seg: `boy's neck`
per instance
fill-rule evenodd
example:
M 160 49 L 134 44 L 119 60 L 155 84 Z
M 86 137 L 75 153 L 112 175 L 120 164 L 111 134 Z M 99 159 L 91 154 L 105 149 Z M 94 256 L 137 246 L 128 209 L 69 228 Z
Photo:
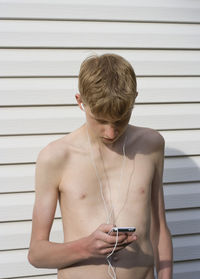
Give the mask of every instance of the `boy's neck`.
M 94 133 L 87 124 L 84 124 L 84 129 L 88 134 L 90 141 L 93 146 L 101 146 L 101 148 L 106 149 L 108 149 L 114 151 L 118 153 L 121 153 L 122 147 L 126 138 L 126 142 L 128 138 L 129 128 L 129 124 L 117 140 L 112 143 L 107 143 L 103 142 L 100 137 L 96 136 Z

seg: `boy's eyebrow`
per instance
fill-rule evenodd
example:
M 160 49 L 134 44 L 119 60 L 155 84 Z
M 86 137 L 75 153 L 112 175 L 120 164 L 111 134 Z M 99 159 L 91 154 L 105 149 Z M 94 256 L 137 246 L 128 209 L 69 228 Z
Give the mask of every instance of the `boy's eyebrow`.
M 97 121 L 107 122 L 111 122 L 108 120 L 102 119 L 94 117 L 91 117 Z
M 119 118 L 121 119 L 111 120 L 101 119 L 93 117 L 91 117 L 97 121 L 103 122 L 107 122 L 110 123 L 108 122 L 112 123 L 121 122 L 122 120 L 122 122 L 128 118 L 129 117 Z
M 96 117 L 94 115 L 90 114 L 89 114 L 91 118 L 92 118 L 98 121 L 107 121 L 107 120 Z

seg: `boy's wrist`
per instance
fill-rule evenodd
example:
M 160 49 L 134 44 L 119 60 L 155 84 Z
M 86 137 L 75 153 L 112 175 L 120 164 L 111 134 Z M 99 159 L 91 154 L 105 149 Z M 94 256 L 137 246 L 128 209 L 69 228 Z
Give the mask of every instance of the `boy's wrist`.
M 81 255 L 82 260 L 87 260 L 91 258 L 92 256 L 90 252 L 89 253 L 88 244 L 88 239 L 89 238 L 85 237 L 83 238 L 82 238 L 78 241 L 77 246 L 77 253 L 79 253 L 80 257 Z

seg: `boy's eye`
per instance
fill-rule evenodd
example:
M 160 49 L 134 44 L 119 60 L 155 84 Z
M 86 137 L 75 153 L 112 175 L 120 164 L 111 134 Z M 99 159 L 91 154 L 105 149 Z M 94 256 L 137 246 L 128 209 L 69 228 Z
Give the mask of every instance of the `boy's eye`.
M 98 123 L 103 124 L 107 124 L 109 122 L 102 120 L 97 120 Z

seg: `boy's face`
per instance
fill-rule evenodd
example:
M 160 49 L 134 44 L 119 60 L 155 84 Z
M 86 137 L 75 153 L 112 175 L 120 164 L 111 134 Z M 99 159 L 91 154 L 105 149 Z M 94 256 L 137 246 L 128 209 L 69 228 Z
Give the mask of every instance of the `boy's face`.
M 128 111 L 126 117 L 117 121 L 111 121 L 113 120 L 102 116 L 103 117 L 98 117 L 92 114 L 91 110 L 90 110 L 89 106 L 85 105 L 83 109 L 82 105 L 83 105 L 81 97 L 79 93 L 78 92 L 75 96 L 80 109 L 85 111 L 87 123 L 92 134 L 94 138 L 95 138 L 106 144 L 111 144 L 117 141 L 120 137 L 126 130 L 131 116 L 132 110 Z
M 85 110 L 87 122 L 89 127 L 95 138 L 106 144 L 111 144 L 117 141 L 117 140 L 125 131 L 128 125 L 130 119 L 131 113 L 130 111 L 126 117 L 126 118 L 118 120 L 119 121 L 113 121 L 104 117 L 95 117 L 91 112 L 90 108 L 87 106 L 85 106 Z

